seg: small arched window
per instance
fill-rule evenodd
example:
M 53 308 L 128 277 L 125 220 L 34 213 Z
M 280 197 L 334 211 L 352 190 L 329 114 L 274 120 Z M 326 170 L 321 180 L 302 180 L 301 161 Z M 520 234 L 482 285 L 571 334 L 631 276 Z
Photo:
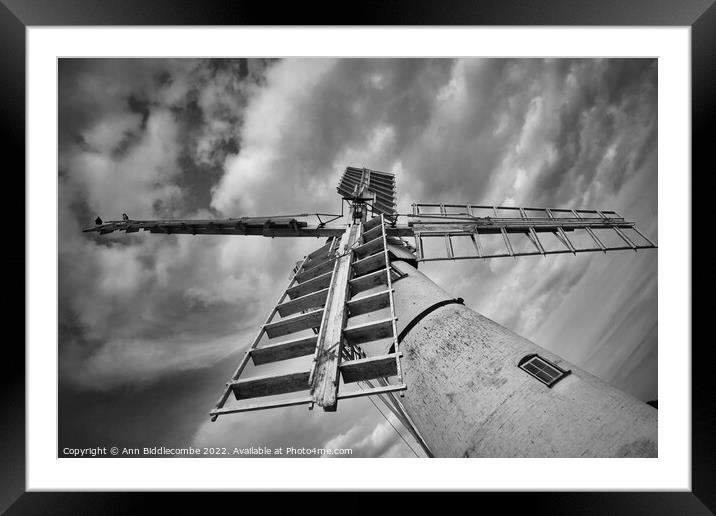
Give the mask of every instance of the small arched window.
M 571 372 L 570 370 L 565 370 L 541 356 L 537 354 L 531 354 L 522 358 L 517 366 L 549 387 L 551 387 Z

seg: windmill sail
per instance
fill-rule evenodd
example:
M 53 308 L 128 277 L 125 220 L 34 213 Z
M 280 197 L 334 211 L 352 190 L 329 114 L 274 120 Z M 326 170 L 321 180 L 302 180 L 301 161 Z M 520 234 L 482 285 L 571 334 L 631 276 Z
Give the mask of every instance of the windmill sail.
M 327 410 L 336 410 L 337 400 L 370 395 L 381 395 L 407 389 L 402 377 L 398 344 L 392 281 L 401 274 L 390 267 L 391 245 L 386 234 L 384 216 L 378 216 L 365 223 L 353 223 L 341 238 L 333 237 L 322 247 L 307 255 L 294 270 L 291 280 L 229 381 L 211 414 L 213 420 L 224 414 L 303 404 L 317 404 Z M 382 352 L 366 354 L 363 348 L 380 342 Z M 345 391 L 341 386 L 355 383 L 369 386 L 361 389 Z M 231 393 L 236 400 L 230 403 Z M 304 360 L 312 356 L 312 363 Z
M 657 247 L 637 229 L 634 222 L 629 221 L 614 211 L 602 210 L 535 208 L 435 203 L 415 203 L 408 223 L 414 233 L 417 261 L 429 261 L 494 258 L 554 254 L 646 249 Z
M 83 229 L 83 232 L 97 232 L 101 234 L 107 234 L 116 231 L 124 231 L 128 233 L 143 231 L 159 234 L 223 235 L 248 235 L 272 237 L 324 237 L 339 236 L 344 232 L 344 227 L 332 226 L 326 224 L 343 216 L 342 215 L 318 213 L 311 214 L 263 216 L 265 217 L 249 217 L 218 219 L 194 220 L 175 219 L 169 220 L 137 220 L 127 219 L 103 222 L 98 217 L 99 221 L 95 226 Z

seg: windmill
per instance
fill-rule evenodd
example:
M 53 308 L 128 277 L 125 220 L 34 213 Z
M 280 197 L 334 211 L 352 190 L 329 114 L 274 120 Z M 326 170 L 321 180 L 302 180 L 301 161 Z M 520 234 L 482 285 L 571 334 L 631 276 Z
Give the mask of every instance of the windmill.
M 224 388 L 210 415 L 212 421 L 229 414 L 297 405 L 336 411 L 339 401 L 364 396 L 380 398 L 413 435 L 428 456 L 461 457 L 599 457 L 656 456 L 656 410 L 464 306 L 462 299 L 451 296 L 417 269 L 422 261 L 486 259 L 522 256 L 649 249 L 656 247 L 635 225 L 614 211 L 436 203 L 414 203 L 410 214 L 397 212 L 395 176 L 366 168 L 347 167 L 336 188 L 348 208 L 348 215 L 312 214 L 208 220 L 134 220 L 125 215 L 121 221 L 101 221 L 83 231 L 105 234 L 115 231 L 203 235 L 259 235 L 267 237 L 316 237 L 325 239 L 322 246 L 303 257 L 293 268 L 290 280 Z

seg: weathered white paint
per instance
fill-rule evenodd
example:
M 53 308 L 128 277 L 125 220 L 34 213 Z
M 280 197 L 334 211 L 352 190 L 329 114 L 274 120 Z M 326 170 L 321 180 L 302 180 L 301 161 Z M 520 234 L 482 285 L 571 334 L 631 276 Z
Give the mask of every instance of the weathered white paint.
M 408 332 L 400 345 L 403 356 L 403 374 L 408 387 L 402 403 L 436 457 L 655 457 L 657 453 L 657 411 L 645 403 L 615 388 L 522 337 L 460 304 L 448 304 L 437 309 L 422 319 Z M 415 268 L 404 262 L 392 262 L 408 276 L 394 283 L 399 333 L 424 309 L 451 296 Z M 535 352 L 572 372 L 550 389 L 517 366 L 522 357 Z

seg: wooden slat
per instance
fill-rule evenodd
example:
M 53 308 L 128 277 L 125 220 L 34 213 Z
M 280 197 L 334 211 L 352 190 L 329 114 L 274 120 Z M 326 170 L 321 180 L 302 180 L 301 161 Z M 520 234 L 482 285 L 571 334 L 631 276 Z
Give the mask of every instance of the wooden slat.
M 378 236 L 378 237 L 362 245 L 354 250 L 354 253 L 357 258 L 363 258 L 380 250 L 382 250 L 383 246 L 383 241 L 382 236 Z
M 323 314 L 323 309 L 319 309 L 303 314 L 298 315 L 267 324 L 264 328 L 269 338 L 273 338 L 312 328 L 319 328 Z
M 453 251 L 451 238 L 449 234 L 445 234 L 444 236 L 445 248 L 446 246 L 447 259 L 451 259 L 451 261 L 454 257 L 454 253 Z
M 363 224 L 364 233 L 380 224 L 381 220 L 379 216 L 377 216 L 370 219 Z
M 229 385 L 237 400 L 281 394 L 309 389 L 308 378 L 309 380 L 309 371 L 288 374 L 258 377 L 233 382 Z
M 307 260 L 304 265 L 304 266 L 300 272 L 303 272 L 315 267 L 326 262 L 335 260 L 335 255 L 331 253 L 331 254 L 326 253 Z
M 385 213 L 391 215 L 395 213 L 395 209 L 396 208 L 387 206 L 382 203 L 378 202 L 377 202 L 373 204 L 373 209 L 378 212 Z
M 343 334 L 350 343 L 354 345 L 386 338 L 393 336 L 392 317 L 384 319 L 344 328 Z
M 317 335 L 313 335 L 258 348 L 251 349 L 251 356 L 255 365 L 262 365 L 268 363 L 295 358 L 312 354 L 315 350 L 317 339 Z
M 353 265 L 353 270 L 356 276 L 361 276 L 382 268 L 386 268 L 386 261 L 385 254 L 382 250 L 378 253 L 354 262 Z
M 269 314 L 249 347 L 249 350 L 245 353 L 231 378 L 231 381 L 235 381 L 239 379 L 242 372 L 248 364 L 250 354 L 250 350 L 255 349 L 264 335 L 264 325 L 270 323 L 276 313 L 275 305 Z M 230 395 L 231 391 L 228 382 L 215 406 L 215 409 L 221 409 L 224 405 Z M 280 304 L 286 298 L 286 292 L 284 291 L 277 300 L 276 305 Z M 289 288 L 295 281 L 295 274 L 291 279 L 288 285 Z M 305 264 L 306 258 L 304 258 L 299 267 L 300 268 Z M 212 421 L 215 421 L 217 417 L 216 415 L 212 415 Z
M 304 270 L 314 266 L 314 265 L 327 259 L 333 259 L 335 256 L 335 251 L 340 240 L 340 235 L 330 238 L 324 246 L 306 256 L 306 262 L 304 265 Z
M 360 224 L 353 224 L 346 231 L 340 242 L 339 253 L 325 308 L 325 314 L 319 333 L 313 365 L 309 381 L 312 385 L 311 393 L 317 405 L 328 411 L 335 411 L 337 407 L 337 399 L 339 380 L 339 364 L 343 341 L 342 331 L 347 317 L 346 306 L 349 291 L 348 284 L 351 270 L 352 254 L 348 250 L 358 241 Z
M 392 199 L 390 200 L 395 200 L 396 194 L 396 189 L 395 185 L 390 185 L 374 183 L 370 188 L 380 196 Z
M 502 228 L 501 233 L 502 233 L 503 239 L 510 256 L 514 257 L 515 253 L 514 252 L 510 241 L 505 230 L 505 228 Z
M 394 180 L 373 175 L 372 175 L 369 187 L 376 186 L 391 190 L 395 188 Z
M 387 285 L 387 269 L 383 269 L 366 275 L 350 280 L 349 284 L 353 295 L 380 285 Z
M 398 391 L 402 391 L 407 389 L 407 385 L 403 383 L 398 384 L 390 384 L 386 386 L 376 387 L 365 389 L 358 389 L 360 390 L 344 393 L 339 393 L 339 399 L 345 399 L 366 396 L 382 394 Z
M 395 195 L 395 190 L 394 186 L 390 186 L 373 181 L 372 180 L 370 186 L 369 184 L 369 189 L 372 190 L 378 194 L 392 199 Z
M 387 308 L 390 304 L 390 290 L 386 290 L 358 299 L 349 301 L 348 306 L 349 312 L 351 317 L 360 315 L 382 309 Z
M 277 311 L 282 318 L 311 308 L 319 308 L 324 307 L 328 292 L 327 288 L 294 299 L 283 303 L 277 306 Z
M 376 201 L 384 204 L 388 206 L 395 206 L 395 192 L 391 192 L 383 190 L 377 189 L 372 190 L 376 193 Z
M 576 255 L 576 252 L 570 242 L 562 228 L 557 228 L 557 231 L 553 233 L 556 239 L 566 246 L 569 251 Z
M 236 407 L 216 409 L 210 412 L 210 417 L 215 418 L 222 415 L 275 408 L 300 405 L 312 403 L 313 400 L 311 396 L 306 395 L 304 396 L 299 396 L 285 400 L 279 400 L 264 402 L 248 404 Z
M 372 204 L 375 208 L 377 204 L 387 209 L 394 211 L 396 203 L 395 203 L 393 198 L 379 192 L 378 192 L 375 200 Z
M 386 261 L 387 266 L 389 270 L 388 277 L 388 288 L 391 324 L 392 342 L 393 351 L 396 355 L 396 374 L 398 377 L 399 383 L 403 383 L 403 377 L 400 356 L 399 344 L 394 301 L 393 296 L 393 290 L 392 285 L 393 281 L 391 272 L 392 268 L 390 263 L 389 254 L 389 247 L 386 232 L 383 232 Z M 402 272 L 398 271 L 402 278 Z M 405 395 L 401 391 L 401 396 Z
M 396 204 L 392 198 L 378 194 L 375 200 L 372 204 L 373 208 L 378 207 L 385 209 L 394 213 Z
M 290 299 L 295 299 L 326 288 L 331 284 L 332 271 L 327 273 L 289 288 L 286 292 Z
M 375 201 L 371 204 L 374 206 L 379 205 L 388 209 L 394 211 L 396 203 L 394 202 L 394 198 L 382 193 L 378 192 Z
M 308 254 L 307 257 L 309 261 L 316 258 L 326 256 L 331 248 L 332 242 L 330 239 L 325 245 L 314 251 Z
M 383 378 L 397 375 L 397 370 L 396 353 L 391 354 L 349 361 L 341 363 L 340 368 L 341 373 L 344 383 L 348 383 L 379 378 Z
M 324 274 L 333 270 L 335 258 L 331 258 L 316 264 L 311 264 L 315 266 L 306 269 L 300 272 L 296 276 L 296 282 L 302 283 L 306 281 L 314 278 Z
M 395 181 L 395 177 L 394 174 L 378 171 L 371 171 L 371 179 L 376 179 L 382 181 L 391 182 L 391 183 Z
M 382 235 L 382 229 L 380 225 L 378 225 L 366 231 L 362 234 L 363 242 L 364 243 L 368 242 L 381 235 Z
M 374 203 L 373 202 L 374 207 L 377 203 L 378 204 L 386 208 L 393 210 L 396 204 L 393 198 L 384 194 L 378 193 Z
M 545 256 L 546 253 L 537 234 L 534 229 L 534 228 L 530 227 L 529 230 L 532 237 L 533 242 L 536 246 L 541 254 Z
M 344 182 L 339 185 L 337 189 L 338 193 L 345 197 L 351 197 L 353 192 L 354 185 L 350 183 L 346 182 Z
M 627 242 L 634 251 L 637 251 L 637 247 L 620 229 L 615 227 L 614 229 L 617 234 L 626 242 Z M 565 234 L 565 238 L 567 238 L 566 236 Z M 570 246 L 571 248 L 571 243 Z
M 657 246 L 648 238 L 635 226 L 632 229 L 643 239 L 649 244 L 647 245 L 640 245 L 636 247 L 640 248 L 656 248 Z
M 396 259 L 401 260 L 415 260 L 415 256 L 407 247 L 403 245 L 399 246 L 388 244 L 388 250 Z
M 607 248 L 606 247 L 596 235 L 591 228 L 586 228 L 587 232 L 598 245 L 602 251 L 606 253 Z

